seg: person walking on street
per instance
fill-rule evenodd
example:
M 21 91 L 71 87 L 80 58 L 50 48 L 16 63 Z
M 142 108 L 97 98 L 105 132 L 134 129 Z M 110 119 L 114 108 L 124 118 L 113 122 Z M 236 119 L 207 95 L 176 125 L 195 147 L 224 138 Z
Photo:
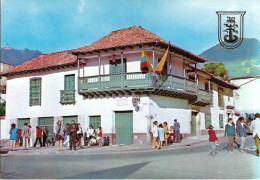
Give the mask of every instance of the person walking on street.
M 11 124 L 11 128 L 9 132 L 10 136 L 10 149 L 11 151 L 15 151 L 15 149 L 17 137 L 18 128 L 16 128 L 16 124 L 12 123 L 14 124 Z
M 176 118 L 174 121 L 174 127 L 173 125 L 174 129 L 174 132 L 176 140 L 175 141 L 176 143 L 180 143 L 181 139 L 180 130 L 180 126 L 179 121 L 178 123 Z
M 45 125 L 43 128 L 43 146 L 44 148 L 48 137 L 48 135 L 49 131 L 47 127 Z
M 239 121 L 237 125 L 237 137 L 240 137 L 240 143 L 241 141 L 240 148 L 240 152 L 242 152 L 243 154 L 244 150 L 245 144 L 247 134 L 246 131 L 248 127 L 244 122 L 244 118 L 242 116 L 241 118 L 240 116 Z
M 30 128 L 28 127 L 28 123 L 25 122 L 24 125 L 23 129 L 22 127 L 22 132 L 21 136 L 23 137 L 23 148 L 24 150 L 28 150 L 30 133 Z
M 59 152 L 60 151 L 64 151 L 63 148 L 63 142 L 64 138 L 65 128 L 62 124 L 63 123 L 59 120 L 57 123 L 56 128 L 55 126 L 56 137 L 56 141 L 58 141 Z
M 209 135 L 209 141 L 211 148 L 210 156 L 211 156 L 215 157 L 216 155 L 216 142 L 218 139 L 216 136 L 216 134 L 214 130 L 212 129 L 215 128 L 211 125 L 210 124 L 208 133 Z
M 167 122 L 165 122 L 164 121 L 163 126 L 165 133 L 164 137 L 165 139 L 165 146 L 167 146 L 168 142 L 169 135 L 169 131 Z
M 162 124 L 159 124 L 158 132 L 159 138 L 159 144 L 158 149 L 162 149 L 161 148 L 163 145 L 163 143 L 165 139 L 165 131 Z
M 66 136 L 65 141 L 63 144 L 66 148 L 67 143 L 69 147 L 69 142 L 70 138 L 69 133 L 69 123 L 66 123 L 65 132 L 66 135 L 65 138 Z
M 256 156 L 259 156 L 260 152 L 260 114 L 258 113 L 256 113 L 255 116 L 256 119 L 252 121 L 251 125 L 251 129 L 253 132 L 253 137 L 255 142 L 256 148 Z
M 31 125 L 27 126 L 30 128 L 30 133 L 29 140 L 31 149 L 33 146 L 33 138 L 32 140 L 33 135 L 33 131 Z
M 80 124 L 81 123 L 78 123 L 78 127 L 77 136 L 77 142 L 76 146 L 79 145 L 81 149 L 82 147 L 83 149 L 81 138 L 83 137 L 83 133 L 82 128 Z
M 225 127 L 225 139 L 227 135 L 228 136 L 229 144 L 228 151 L 229 153 L 233 153 L 233 149 L 234 139 L 236 135 L 235 128 L 235 124 L 233 124 L 233 121 L 231 117 L 230 119 L 229 117 L 228 122 Z
M 72 120 L 71 124 L 69 126 L 69 134 L 70 138 L 69 145 L 71 151 L 73 146 L 73 150 L 76 151 L 76 145 L 77 139 L 76 137 L 78 128 L 77 125 L 76 125 L 74 120 Z
M 154 121 L 153 124 L 152 130 L 151 131 L 153 136 L 152 145 L 155 149 L 156 148 L 158 147 L 157 138 L 158 140 L 158 132 L 157 121 Z
M 41 142 L 42 136 L 42 131 L 40 127 L 38 126 L 36 126 L 36 140 L 34 144 L 34 146 L 35 148 L 39 139 L 40 147 L 42 147 L 42 140 Z
M 234 144 L 236 144 L 238 148 L 239 149 L 240 149 L 240 145 L 236 140 L 236 135 L 234 138 Z M 235 125 L 236 129 L 236 134 L 237 132 L 238 123 L 240 122 L 240 121 L 239 117 L 237 121 L 236 121 L 236 125 Z M 233 124 L 235 124 L 235 123 L 233 121 Z

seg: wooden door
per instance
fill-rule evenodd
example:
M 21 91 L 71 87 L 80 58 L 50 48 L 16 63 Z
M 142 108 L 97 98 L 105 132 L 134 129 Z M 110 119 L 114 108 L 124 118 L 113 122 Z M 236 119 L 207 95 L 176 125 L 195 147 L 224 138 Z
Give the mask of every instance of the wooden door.
M 115 112 L 115 128 L 116 144 L 133 144 L 133 112 L 131 111 L 124 111 L 122 112 Z

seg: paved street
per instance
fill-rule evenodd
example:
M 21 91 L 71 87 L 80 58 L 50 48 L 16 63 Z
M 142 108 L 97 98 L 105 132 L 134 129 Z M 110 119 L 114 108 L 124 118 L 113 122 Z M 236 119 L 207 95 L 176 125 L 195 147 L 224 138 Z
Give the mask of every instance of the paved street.
M 71 178 L 75 179 L 82 178 L 144 178 L 149 179 L 160 178 L 195 178 L 199 179 L 204 178 L 228 178 L 237 179 L 245 178 L 249 179 L 256 178 L 260 178 L 260 157 L 253 156 L 255 148 L 252 137 L 247 137 L 246 152 L 241 154 L 235 146 L 234 154 L 228 154 L 226 149 L 227 141 L 221 138 L 221 144 L 218 148 L 218 153 L 216 158 L 208 156 L 209 150 L 209 145 L 206 141 L 190 146 L 183 146 L 167 148 L 160 150 L 155 149 L 140 151 L 114 152 L 92 152 L 81 154 L 52 154 L 48 155 L 8 154 L 1 156 L 1 178 Z

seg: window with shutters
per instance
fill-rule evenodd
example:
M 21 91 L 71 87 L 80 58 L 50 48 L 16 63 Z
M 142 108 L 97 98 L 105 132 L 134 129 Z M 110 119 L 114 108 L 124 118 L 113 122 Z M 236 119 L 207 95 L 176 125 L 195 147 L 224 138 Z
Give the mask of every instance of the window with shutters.
M 75 75 L 74 74 L 72 75 L 65 75 L 65 80 L 64 87 L 65 85 L 64 90 L 75 90 Z
M 41 83 L 42 79 L 40 78 L 34 78 L 30 79 L 30 98 L 29 102 L 30 106 L 39 105 L 41 105 Z
M 225 126 L 222 124 L 224 124 L 223 121 L 223 114 L 219 114 L 219 127 L 222 128 Z
M 48 136 L 48 140 L 52 141 L 52 139 L 54 136 L 53 129 L 54 131 L 54 118 L 52 117 L 41 117 L 39 118 L 38 119 L 38 125 L 43 131 L 43 127 L 45 126 L 47 127 L 49 131 Z
M 220 107 L 224 107 L 224 103 L 223 96 L 224 92 L 223 88 L 218 88 L 218 106 Z
M 101 116 L 89 116 L 89 125 L 92 125 L 94 130 L 98 128 L 99 127 L 101 127 Z
M 210 124 L 211 126 L 211 115 L 209 114 L 205 114 L 205 127 L 207 130 Z
M 65 75 L 64 82 L 65 80 L 64 85 L 64 90 L 61 90 L 61 94 L 60 103 L 64 104 L 71 103 L 75 103 L 75 75 L 73 74 L 71 75 Z

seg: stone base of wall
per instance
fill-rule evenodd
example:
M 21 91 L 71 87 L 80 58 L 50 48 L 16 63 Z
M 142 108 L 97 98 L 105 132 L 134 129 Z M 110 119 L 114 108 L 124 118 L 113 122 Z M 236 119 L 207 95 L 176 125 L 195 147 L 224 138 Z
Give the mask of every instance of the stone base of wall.
M 152 143 L 150 142 L 148 142 L 148 137 L 147 133 L 133 133 L 133 144 L 137 145 L 150 144 Z M 116 143 L 116 135 L 113 133 L 103 133 L 102 136 L 105 137 L 109 136 L 110 144 L 111 145 L 115 145 Z

